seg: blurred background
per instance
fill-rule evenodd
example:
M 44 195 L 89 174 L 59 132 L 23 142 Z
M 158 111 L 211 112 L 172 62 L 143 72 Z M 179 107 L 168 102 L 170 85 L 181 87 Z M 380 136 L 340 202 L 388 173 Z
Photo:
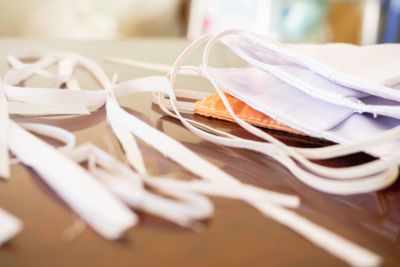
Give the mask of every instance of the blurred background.
M 399 41 L 400 0 L 68 0 L 0 0 L 0 36 L 42 39 L 122 39 L 136 37 L 182 37 L 191 39 L 204 33 L 218 31 L 228 28 L 245 28 L 287 42 L 344 42 L 364 45 L 378 43 Z

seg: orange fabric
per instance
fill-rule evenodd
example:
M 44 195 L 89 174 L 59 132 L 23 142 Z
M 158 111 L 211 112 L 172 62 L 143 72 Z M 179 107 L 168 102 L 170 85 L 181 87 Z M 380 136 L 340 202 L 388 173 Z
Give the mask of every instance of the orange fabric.
M 228 100 L 233 110 L 238 117 L 247 122 L 253 125 L 265 128 L 283 131 L 295 134 L 299 134 L 304 135 L 304 134 L 300 132 L 283 125 L 266 115 L 252 108 L 243 102 L 228 94 L 229 93 L 224 93 Z M 202 100 L 197 101 L 195 104 L 195 113 L 205 116 L 224 120 L 228 121 L 235 122 L 232 117 L 226 109 L 222 101 L 217 93 Z

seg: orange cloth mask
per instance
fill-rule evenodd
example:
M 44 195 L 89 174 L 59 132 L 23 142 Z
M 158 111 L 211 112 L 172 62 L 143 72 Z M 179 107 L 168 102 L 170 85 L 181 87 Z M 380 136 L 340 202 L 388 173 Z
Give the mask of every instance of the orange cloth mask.
M 304 135 L 304 134 L 291 128 L 290 128 L 279 123 L 270 117 L 252 108 L 242 101 L 232 96 L 225 92 L 224 93 L 228 100 L 234 112 L 238 117 L 247 122 L 253 125 L 269 129 L 278 130 L 295 134 Z M 194 110 L 196 114 L 228 121 L 235 122 L 235 121 L 229 113 L 225 107 L 221 99 L 217 93 L 211 95 L 204 99 L 200 100 L 196 102 Z

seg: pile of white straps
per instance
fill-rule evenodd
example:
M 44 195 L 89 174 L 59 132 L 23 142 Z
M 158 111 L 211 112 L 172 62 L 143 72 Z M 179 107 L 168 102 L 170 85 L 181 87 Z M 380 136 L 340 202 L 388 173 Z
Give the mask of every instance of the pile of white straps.
M 8 62 L 11 68 L 5 75 L 1 84 L 0 99 L 0 175 L 5 178 L 10 177 L 9 164 L 20 162 L 34 169 L 47 184 L 92 228 L 105 238 L 111 240 L 119 238 L 123 232 L 137 223 L 138 217 L 130 207 L 162 217 L 184 227 L 196 228 L 202 225 L 198 222 L 213 215 L 213 205 L 203 194 L 239 199 L 258 209 L 263 214 L 286 226 L 327 251 L 351 265 L 362 266 L 378 266 L 382 260 L 380 256 L 333 233 L 296 214 L 291 209 L 300 206 L 299 197 L 270 191 L 240 182 L 193 152 L 177 141 L 145 123 L 119 106 L 117 99 L 125 95 L 143 92 L 152 92 L 163 111 L 181 121 L 189 130 L 207 140 L 228 146 L 249 149 L 263 153 L 282 163 L 298 178 L 307 184 L 322 191 L 339 194 L 348 194 L 374 191 L 389 185 L 398 177 L 397 162 L 381 158 L 363 165 L 344 168 L 331 168 L 316 164 L 309 159 L 336 157 L 362 150 L 372 140 L 362 140 L 356 144 L 338 145 L 314 149 L 300 149 L 287 146 L 263 131 L 244 122 L 234 114 L 227 100 L 207 71 L 209 50 L 222 35 L 206 35 L 196 40 L 181 54 L 165 76 L 153 76 L 118 83 L 116 75 L 110 80 L 98 63 L 75 54 L 52 52 L 32 53 L 8 56 Z M 211 81 L 232 116 L 241 126 L 268 142 L 247 140 L 182 117 L 174 88 L 175 79 L 178 72 L 199 74 L 199 68 L 182 65 L 188 55 L 201 44 L 207 42 L 203 60 L 203 75 Z M 61 128 L 43 124 L 19 122 L 10 118 L 9 114 L 36 116 L 49 115 L 75 115 L 88 114 L 90 109 L 102 106 L 106 106 L 107 122 L 123 147 L 130 166 L 126 166 L 111 155 L 91 144 L 75 146 L 75 135 Z M 187 181 L 164 177 L 149 176 L 140 151 L 134 137 L 138 138 L 201 178 Z M 20 221 L 8 213 L 0 211 L 0 243 L 5 242 L 21 229 L 22 225 Z M 101 86 L 102 90 L 82 90 L 74 76 L 76 68 L 82 68 L 89 72 Z M 35 74 L 54 82 L 55 88 L 36 88 L 23 86 L 24 82 Z M 61 147 L 53 147 L 31 133 L 41 134 L 66 143 Z M 132 63 L 144 67 L 165 70 L 163 66 Z M 58 73 L 54 74 L 46 68 L 58 65 Z M 9 150 L 16 158 L 9 160 Z M 79 164 L 85 162 L 89 168 L 84 168 Z

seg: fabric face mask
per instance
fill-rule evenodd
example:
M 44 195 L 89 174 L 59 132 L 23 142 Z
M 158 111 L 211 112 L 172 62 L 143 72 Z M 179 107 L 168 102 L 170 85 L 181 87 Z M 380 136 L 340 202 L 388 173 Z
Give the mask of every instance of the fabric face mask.
M 277 43 L 264 37 L 258 36 L 249 32 L 237 31 L 235 35 L 227 36 L 220 40 L 231 50 L 250 64 L 275 76 L 290 85 L 314 97 L 333 104 L 348 107 L 359 113 L 366 112 L 378 115 L 384 115 L 400 119 L 400 109 L 399 105 L 400 93 L 397 89 L 400 79 L 398 71 L 400 67 L 400 46 L 392 44 L 361 47 L 347 44 L 305 45 L 289 45 Z

